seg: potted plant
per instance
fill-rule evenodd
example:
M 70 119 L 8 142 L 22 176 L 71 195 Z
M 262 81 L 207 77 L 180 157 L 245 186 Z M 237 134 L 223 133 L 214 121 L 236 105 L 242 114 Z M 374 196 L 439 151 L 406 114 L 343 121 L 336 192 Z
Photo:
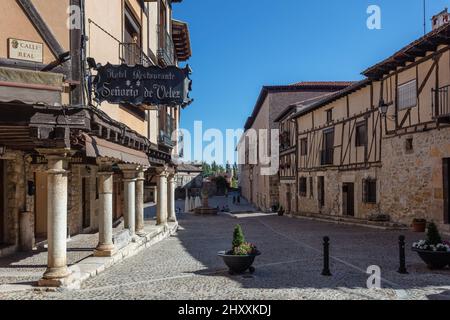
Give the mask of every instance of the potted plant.
M 414 243 L 412 250 L 418 253 L 421 259 L 427 264 L 428 268 L 433 269 L 442 269 L 449 265 L 450 267 L 450 243 L 448 242 L 442 241 L 442 239 L 435 223 L 429 223 L 427 230 L 427 239 Z
M 232 249 L 228 251 L 222 251 L 217 254 L 222 258 L 229 269 L 229 274 L 241 274 L 248 270 L 252 273 L 256 270 L 252 265 L 256 257 L 261 254 L 257 249 L 255 245 L 251 243 L 245 241 L 245 238 L 242 229 L 240 225 L 236 225 L 233 235 Z
M 426 226 L 427 222 L 426 219 L 416 218 L 415 218 L 412 223 L 412 227 L 414 232 L 418 232 L 422 233 L 426 231 Z

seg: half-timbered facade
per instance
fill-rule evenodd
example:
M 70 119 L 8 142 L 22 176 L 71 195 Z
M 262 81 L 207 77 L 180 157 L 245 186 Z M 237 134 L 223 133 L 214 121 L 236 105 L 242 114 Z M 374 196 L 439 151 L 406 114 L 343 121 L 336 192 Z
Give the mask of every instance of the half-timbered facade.
M 448 166 L 450 154 L 450 115 L 448 97 L 448 88 L 450 84 L 449 24 L 444 24 L 396 53 L 391 57 L 364 71 L 365 79 L 343 90 L 302 108 L 292 117 L 296 119 L 298 134 L 297 144 L 304 144 L 297 152 L 298 213 L 330 216 L 342 216 L 359 219 L 372 220 L 389 217 L 391 221 L 409 225 L 414 218 L 424 218 L 435 221 L 445 230 L 449 231 L 449 213 Z
M 96 104 L 93 98 L 92 85 L 97 64 L 122 64 L 167 67 L 189 59 L 191 52 L 187 23 L 172 20 L 172 5 L 182 0 L 51 0 L 45 1 L 23 0 L 5 0 L 0 2 L 0 10 L 8 13 L 1 19 L 0 44 L 0 255 L 6 255 L 18 250 L 28 251 L 40 244 L 48 243 L 48 268 L 41 282 L 42 285 L 63 285 L 70 277 L 66 262 L 66 237 L 79 233 L 99 231 L 99 242 L 94 254 L 98 256 L 110 256 L 116 253 L 112 232 L 113 221 L 124 219 L 124 226 L 129 232 L 129 241 L 144 231 L 144 190 L 154 190 L 158 195 L 158 224 L 166 226 L 169 221 L 176 222 L 175 207 L 176 167 L 171 158 L 178 153 L 176 142 L 170 134 L 179 127 L 181 107 L 149 106 L 104 103 Z
M 264 211 L 270 211 L 272 207 L 280 203 L 279 190 L 280 181 L 278 173 L 270 176 L 261 174 L 262 169 L 271 164 L 263 164 L 260 158 L 260 153 L 265 153 L 265 155 L 270 157 L 271 153 L 271 140 L 272 130 L 278 130 L 278 124 L 275 120 L 284 110 L 286 106 L 296 102 L 320 96 L 326 93 L 337 91 L 349 85 L 349 82 L 301 82 L 290 85 L 280 86 L 264 86 L 261 91 L 255 106 L 251 115 L 247 120 L 244 127 L 245 133 L 239 144 L 238 149 L 243 160 L 240 167 L 240 177 L 239 181 L 243 196 L 252 204 Z M 255 133 L 259 140 L 257 144 L 249 137 Z

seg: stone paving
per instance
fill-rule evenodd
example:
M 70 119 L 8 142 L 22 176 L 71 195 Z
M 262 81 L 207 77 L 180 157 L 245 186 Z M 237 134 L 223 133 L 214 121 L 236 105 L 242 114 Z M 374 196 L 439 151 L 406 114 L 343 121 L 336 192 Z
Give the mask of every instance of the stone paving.
M 190 299 L 450 299 L 450 270 L 429 271 L 409 248 L 412 243 L 424 235 L 401 231 L 408 239 L 407 264 L 409 275 L 398 275 L 398 231 L 387 231 L 286 217 L 268 216 L 236 220 L 226 215 L 200 217 L 187 214 L 180 214 L 180 230 L 176 235 L 147 249 L 84 283 L 81 290 L 56 292 L 19 292 L 0 295 L 1 299 Z M 230 248 L 232 230 L 237 221 L 241 224 L 248 240 L 257 244 L 263 253 L 255 262 L 256 272 L 252 275 L 230 276 L 215 252 Z M 322 263 L 321 242 L 324 235 L 330 236 L 332 258 L 331 265 L 332 277 L 321 276 Z M 366 271 L 369 265 L 379 265 L 382 271 L 382 289 L 366 289 L 367 276 Z

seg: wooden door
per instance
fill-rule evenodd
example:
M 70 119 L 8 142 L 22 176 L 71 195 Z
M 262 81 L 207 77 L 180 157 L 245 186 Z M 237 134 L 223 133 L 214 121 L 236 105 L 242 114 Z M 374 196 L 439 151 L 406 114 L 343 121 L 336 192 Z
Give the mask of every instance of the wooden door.
M 344 183 L 343 186 L 343 214 L 347 216 L 353 216 L 355 215 L 354 210 L 354 184 L 352 183 Z
M 47 173 L 43 172 L 36 172 L 35 175 L 36 190 L 35 197 L 35 236 L 38 242 L 43 241 L 47 239 L 47 177 Z
M 443 184 L 444 194 L 444 223 L 449 224 L 450 224 L 450 158 L 448 158 L 443 160 Z
M 4 224 L 5 214 L 5 205 L 4 201 L 5 197 L 5 182 L 4 165 L 4 161 L 0 159 L 0 244 L 3 244 L 5 240 L 4 237 L 5 233 L 4 230 L 5 222 Z

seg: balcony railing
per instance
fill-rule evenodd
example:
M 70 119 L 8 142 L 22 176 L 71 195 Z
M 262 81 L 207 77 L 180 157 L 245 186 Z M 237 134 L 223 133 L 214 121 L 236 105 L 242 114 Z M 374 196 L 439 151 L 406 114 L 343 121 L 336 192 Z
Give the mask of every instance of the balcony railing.
M 136 43 L 119 43 L 119 57 L 121 62 L 130 65 L 138 65 L 149 66 L 153 65 L 151 60 L 141 49 Z
M 434 117 L 439 120 L 443 119 L 450 120 L 450 116 L 449 93 L 449 89 L 450 85 L 447 85 L 436 90 L 432 88 L 433 96 L 433 100 L 432 104 Z
M 171 36 L 163 26 L 159 25 L 158 27 L 159 47 L 158 52 L 157 50 L 158 58 L 167 66 L 174 65 L 175 63 L 175 55 L 174 44 L 173 40 Z
M 334 161 L 334 148 L 330 148 L 322 150 L 321 149 L 320 155 L 321 153 L 321 164 L 322 166 L 329 165 L 333 165 Z
M 172 139 L 171 135 L 167 132 L 163 130 L 161 130 L 159 136 L 159 140 L 158 138 L 159 143 L 171 148 L 173 148 L 175 145 L 175 143 Z

